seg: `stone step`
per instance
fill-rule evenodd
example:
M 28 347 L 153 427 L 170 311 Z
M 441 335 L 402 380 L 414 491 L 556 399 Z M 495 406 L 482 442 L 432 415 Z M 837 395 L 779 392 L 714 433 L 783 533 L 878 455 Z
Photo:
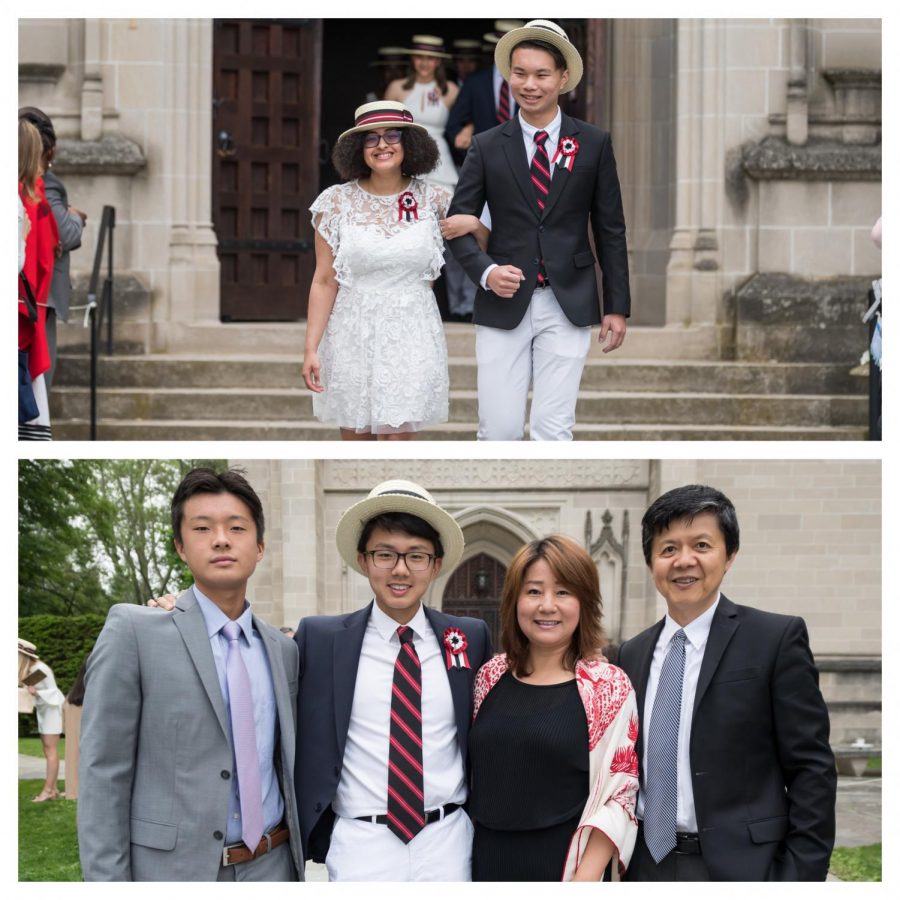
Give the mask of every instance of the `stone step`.
M 622 392 L 581 390 L 575 415 L 578 422 L 589 424 L 677 425 L 687 423 L 691 426 L 863 426 L 867 421 L 867 398 L 832 395 L 679 393 L 675 392 Z M 98 388 L 98 414 L 106 419 L 137 420 L 171 420 L 290 421 L 298 423 L 313 421 L 311 393 L 302 388 L 156 388 Z M 56 386 L 52 393 L 52 420 L 86 419 L 89 414 L 89 392 L 88 388 Z M 454 390 L 451 395 L 450 422 L 471 423 L 477 422 L 477 398 L 475 390 Z
M 810 363 L 695 362 L 679 360 L 620 360 L 607 357 L 587 361 L 581 383 L 585 390 L 720 393 L 862 395 L 868 390 L 867 379 L 851 376 L 847 366 Z M 160 355 L 100 357 L 97 361 L 100 386 L 159 388 L 191 385 L 196 388 L 255 387 L 268 390 L 303 387 L 299 356 L 208 356 Z M 61 352 L 55 382 L 59 386 L 88 386 L 90 377 L 90 356 Z M 450 382 L 453 389 L 474 389 L 476 385 L 476 365 L 474 357 L 450 357 Z
M 179 421 L 117 420 L 101 419 L 98 423 L 98 439 L 111 441 L 228 440 L 317 441 L 338 439 L 337 429 L 317 423 L 302 423 L 279 421 Z M 800 428 L 792 426 L 775 427 L 747 426 L 736 427 L 675 425 L 667 426 L 606 424 L 581 424 L 574 427 L 575 440 L 647 441 L 652 440 L 692 441 L 763 440 L 783 441 L 792 440 L 865 440 L 867 429 L 853 426 Z M 476 434 L 474 426 L 466 423 L 449 423 L 421 433 L 418 439 L 435 440 L 475 440 Z M 88 440 L 89 423 L 81 419 L 54 423 L 54 439 L 59 440 Z

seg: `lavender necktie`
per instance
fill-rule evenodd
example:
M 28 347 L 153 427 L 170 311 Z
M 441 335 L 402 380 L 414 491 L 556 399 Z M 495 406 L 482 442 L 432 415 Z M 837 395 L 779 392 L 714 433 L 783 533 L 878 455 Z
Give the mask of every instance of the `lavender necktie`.
M 251 852 L 256 850 L 264 832 L 261 791 L 261 782 L 253 705 L 249 676 L 240 651 L 241 628 L 237 622 L 230 621 L 221 629 L 229 642 L 226 664 L 226 674 L 242 823 L 242 839 Z

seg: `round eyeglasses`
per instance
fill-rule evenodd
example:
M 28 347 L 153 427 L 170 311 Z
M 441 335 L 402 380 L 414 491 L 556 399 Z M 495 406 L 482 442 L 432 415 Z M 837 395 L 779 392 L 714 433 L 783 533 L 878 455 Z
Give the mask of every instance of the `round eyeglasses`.
M 430 567 L 433 560 L 438 558 L 434 555 L 418 551 L 403 553 L 391 550 L 381 550 L 365 551 L 365 555 L 370 556 L 375 566 L 381 569 L 394 569 L 401 557 L 409 571 L 425 571 Z
M 366 133 L 364 140 L 364 146 L 367 148 L 373 148 L 377 147 L 380 141 L 384 140 L 385 144 L 390 145 L 400 143 L 402 139 L 402 132 L 396 129 L 386 131 L 380 135 L 374 132 Z

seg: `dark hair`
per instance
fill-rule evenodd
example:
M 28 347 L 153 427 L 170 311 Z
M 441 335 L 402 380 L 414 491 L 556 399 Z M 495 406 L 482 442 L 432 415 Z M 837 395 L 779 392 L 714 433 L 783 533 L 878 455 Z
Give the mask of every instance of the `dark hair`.
M 517 605 L 529 568 L 537 561 L 544 560 L 550 568 L 557 580 L 567 587 L 578 600 L 580 608 L 579 622 L 564 656 L 564 666 L 573 672 L 578 659 L 596 659 L 602 657 L 606 639 L 602 626 L 602 603 L 597 567 L 589 553 L 574 540 L 562 535 L 553 535 L 531 542 L 520 549 L 507 568 L 500 604 L 501 643 L 506 654 L 509 667 L 514 675 L 528 676 L 529 643 L 518 623 Z
M 512 66 L 512 56 L 516 49 L 523 48 L 527 48 L 543 50 L 551 55 L 554 61 L 556 70 L 566 71 L 568 67 L 565 58 L 561 51 L 555 46 L 549 43 L 538 40 L 533 39 L 522 41 L 516 44 L 510 51 L 510 66 Z
M 418 128 L 403 128 L 401 142 L 404 152 L 402 171 L 406 176 L 420 176 L 431 172 L 437 167 L 439 160 L 439 151 L 436 143 L 427 132 Z M 332 161 L 341 178 L 346 181 L 367 177 L 370 173 L 363 156 L 365 132 L 356 132 L 339 141 L 335 146 L 332 155 Z
M 37 128 L 40 133 L 45 153 L 51 150 L 55 147 L 57 140 L 55 130 L 51 120 L 43 111 L 35 107 L 20 107 L 18 111 L 18 118 L 26 120 L 30 122 Z
M 438 64 L 435 69 L 434 74 L 435 80 L 442 95 L 446 95 L 448 90 L 448 81 L 444 63 L 439 57 Z M 412 89 L 416 81 L 416 71 L 411 58 L 410 60 L 407 72 L 407 76 L 402 85 L 403 89 L 408 91 Z
M 685 520 L 689 522 L 701 513 L 714 513 L 724 537 L 727 556 L 731 557 L 739 548 L 739 528 L 735 507 L 728 497 L 714 488 L 704 485 L 687 485 L 669 491 L 659 497 L 647 510 L 642 519 L 642 544 L 646 564 L 650 566 L 653 539 L 668 527 L 671 522 Z
M 438 558 L 443 558 L 444 550 L 439 533 L 430 523 L 418 516 L 409 513 L 393 512 L 387 512 L 373 517 L 366 522 L 360 534 L 357 546 L 357 553 L 365 553 L 368 541 L 374 529 L 381 528 L 392 533 L 403 532 L 411 536 L 429 540 L 434 546 L 434 555 Z
M 201 467 L 190 470 L 184 477 L 173 495 L 171 508 L 173 533 L 177 543 L 182 544 L 181 529 L 185 502 L 190 498 L 198 494 L 207 493 L 219 494 L 230 493 L 245 503 L 250 510 L 256 527 L 256 539 L 259 544 L 263 542 L 265 525 L 262 504 L 257 494 L 243 475 L 242 470 L 228 469 L 218 472 L 210 468 Z

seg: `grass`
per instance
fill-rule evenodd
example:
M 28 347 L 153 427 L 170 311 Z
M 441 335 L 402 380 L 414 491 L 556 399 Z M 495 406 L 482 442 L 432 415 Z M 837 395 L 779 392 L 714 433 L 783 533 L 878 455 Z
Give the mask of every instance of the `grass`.
M 40 758 L 43 758 L 43 752 L 40 737 L 18 737 L 18 753 L 24 755 Z M 58 745 L 59 756 L 61 760 L 65 760 L 65 738 L 61 738 Z
M 881 882 L 881 875 L 882 843 L 852 848 L 836 848 L 833 852 L 830 865 L 831 872 L 843 881 Z
M 867 767 L 868 770 L 880 770 L 882 767 L 882 759 L 881 755 L 872 757 L 868 760 Z
M 32 798 L 38 794 L 43 784 L 43 779 L 19 780 L 19 800 L 18 804 L 19 824 L 19 881 L 82 881 L 82 875 L 79 861 L 76 828 L 76 802 L 61 799 L 38 804 L 31 803 Z

